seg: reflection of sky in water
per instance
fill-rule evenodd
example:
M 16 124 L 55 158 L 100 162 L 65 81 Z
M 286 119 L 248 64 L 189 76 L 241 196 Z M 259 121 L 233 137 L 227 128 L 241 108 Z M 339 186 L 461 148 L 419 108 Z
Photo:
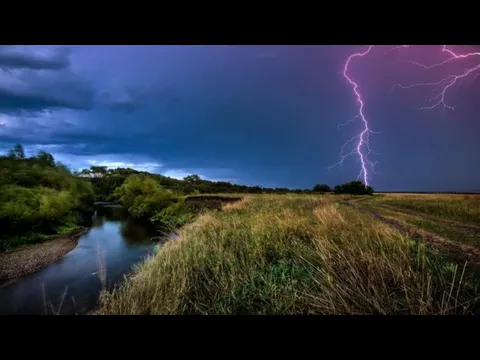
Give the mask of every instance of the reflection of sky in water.
M 124 274 L 130 270 L 133 264 L 137 263 L 152 251 L 154 244 L 150 241 L 150 237 L 156 235 L 144 226 L 127 217 L 121 209 L 107 208 L 103 216 L 99 215 L 93 218 L 93 226 L 88 233 L 84 234 L 80 239 L 77 247 L 60 260 L 37 272 L 22 278 L 0 289 L 0 313 L 44 313 L 44 290 L 48 301 L 59 304 L 67 285 L 69 289 L 61 311 L 69 313 L 83 312 L 91 308 L 95 303 L 101 288 L 99 277 L 99 260 L 106 269 L 107 279 L 108 284 L 122 279 Z M 75 297 L 75 305 L 71 297 Z

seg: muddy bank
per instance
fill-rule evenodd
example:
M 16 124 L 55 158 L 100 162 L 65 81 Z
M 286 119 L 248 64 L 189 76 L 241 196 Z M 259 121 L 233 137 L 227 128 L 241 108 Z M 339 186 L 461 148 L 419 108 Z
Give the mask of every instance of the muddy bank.
M 229 197 L 225 196 L 207 195 L 199 195 L 195 196 L 188 196 L 185 200 L 186 202 L 197 201 L 221 201 L 225 203 L 237 202 L 238 201 L 242 200 L 242 197 Z
M 60 259 L 65 255 L 76 247 L 78 238 L 83 234 L 88 231 L 88 228 L 84 227 L 75 230 L 68 234 L 58 238 L 42 243 L 29 245 L 20 249 L 11 252 L 7 252 L 0 254 L 0 281 L 12 279 L 32 273 Z
M 240 197 L 227 197 L 217 196 L 199 195 L 197 196 L 190 196 L 185 199 L 185 203 L 193 209 L 221 210 L 223 205 L 228 204 L 234 203 L 243 199 Z

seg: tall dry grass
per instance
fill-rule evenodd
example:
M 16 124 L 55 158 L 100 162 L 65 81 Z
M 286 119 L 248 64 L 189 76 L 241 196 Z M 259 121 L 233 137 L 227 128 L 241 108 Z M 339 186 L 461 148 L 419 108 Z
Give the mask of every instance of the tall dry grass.
M 394 230 L 362 214 L 337 204 L 333 197 L 264 195 L 251 197 L 227 207 L 224 211 L 202 215 L 197 222 L 180 230 L 180 240 L 167 243 L 152 257 L 139 266 L 134 273 L 118 290 L 104 295 L 98 314 L 451 314 L 475 312 L 478 308 L 480 291 L 473 279 L 455 266 L 445 262 Z

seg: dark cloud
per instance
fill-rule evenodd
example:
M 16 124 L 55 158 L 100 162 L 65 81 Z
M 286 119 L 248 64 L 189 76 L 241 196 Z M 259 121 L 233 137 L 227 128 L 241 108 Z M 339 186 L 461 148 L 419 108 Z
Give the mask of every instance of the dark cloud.
M 112 98 L 108 97 L 103 99 L 98 104 L 103 105 L 114 111 L 119 111 L 129 113 L 133 112 L 140 104 L 137 100 L 130 98 Z
M 181 107 L 182 101 L 179 91 L 175 86 L 166 86 L 155 89 L 150 89 L 138 86 L 124 86 L 124 87 L 108 91 L 99 91 L 96 101 L 98 105 L 105 106 L 113 110 L 121 111 L 130 113 L 149 102 L 155 104 L 155 106 L 160 107 L 168 113 L 173 113 Z
M 58 70 L 67 68 L 69 66 L 68 49 L 61 48 L 49 55 L 39 55 L 34 53 L 22 52 L 12 47 L 3 46 L 0 50 L 0 68 L 24 68 L 40 70 Z
M 93 107 L 95 91 L 88 81 L 74 73 L 70 68 L 71 49 L 63 47 L 42 47 L 38 48 L 33 47 L 5 46 L 0 49 L 0 112 L 12 114 L 19 114 L 27 111 L 32 113 L 63 108 L 78 110 L 88 110 Z
M 16 113 L 20 111 L 39 111 L 47 109 L 63 108 L 67 108 L 81 110 L 87 110 L 91 108 L 92 104 L 89 99 L 64 96 L 58 96 L 46 93 L 38 92 L 30 92 L 32 93 L 17 91 L 13 91 L 0 88 L 0 111 L 12 113 Z
M 0 71 L 0 112 L 17 113 L 24 111 L 36 112 L 49 109 L 65 108 L 79 110 L 87 110 L 92 108 L 94 104 L 94 90 L 90 84 L 69 70 L 61 70 L 53 72 L 43 73 L 39 73 L 30 69 L 12 71 Z
M 50 146 L 74 167 L 82 166 L 90 161 L 115 163 L 164 164 L 155 171 L 181 175 L 195 171 L 211 178 L 238 179 L 240 183 L 287 187 L 310 187 L 319 182 L 332 185 L 356 178 L 359 168 L 358 158 L 349 157 L 343 166 L 328 172 L 344 142 L 354 136 L 362 125 L 357 120 L 338 130 L 338 125 L 354 117 L 357 109 L 352 89 L 341 75 L 342 66 L 350 53 L 360 48 L 318 46 L 278 47 L 221 47 L 186 46 L 172 47 L 86 47 L 76 47 L 70 56 L 71 66 L 58 70 L 10 69 L 10 73 L 0 72 L 0 113 L 20 109 L 15 116 L 0 118 L 0 141 L 10 144 L 19 142 L 31 145 Z M 372 138 L 372 160 L 379 160 L 372 183 L 375 188 L 383 190 L 462 190 L 480 181 L 480 172 L 474 167 L 480 144 L 476 136 L 480 130 L 475 111 L 478 82 L 461 89 L 452 90 L 448 97 L 459 107 L 453 112 L 421 112 L 416 110 L 416 93 L 408 90 L 389 93 L 392 83 L 418 81 L 411 71 L 411 64 L 402 68 L 396 58 L 383 55 L 382 49 L 378 49 L 371 58 L 356 62 L 351 70 L 365 101 L 365 113 L 375 134 Z M 428 89 L 418 89 L 418 102 L 429 99 Z M 431 55 L 430 63 L 437 61 L 441 48 Z M 32 116 L 32 112 L 51 108 L 44 115 Z M 397 53 L 402 56 L 416 55 L 413 51 Z M 69 109 L 91 109 L 88 113 Z
M 121 111 L 131 113 L 145 102 L 151 94 L 145 89 L 139 88 L 125 87 L 120 89 L 116 89 L 112 91 L 100 91 L 97 97 L 97 104 L 105 106 L 113 110 L 117 111 Z
M 138 105 L 139 104 L 132 100 L 128 99 L 123 99 L 125 100 L 117 100 L 110 103 L 109 106 L 112 110 L 127 112 L 129 113 L 134 111 L 138 106 Z

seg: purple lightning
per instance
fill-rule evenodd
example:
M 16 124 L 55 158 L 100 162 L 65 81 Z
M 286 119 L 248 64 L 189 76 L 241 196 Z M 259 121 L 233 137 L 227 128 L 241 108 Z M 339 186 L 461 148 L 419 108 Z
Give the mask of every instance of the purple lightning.
M 399 87 L 403 89 L 407 89 L 420 86 L 434 86 L 433 92 L 438 91 L 438 93 L 429 100 L 431 102 L 437 100 L 437 102 L 430 106 L 421 107 L 422 110 L 430 110 L 442 105 L 443 110 L 447 109 L 454 110 L 455 106 L 448 105 L 445 101 L 446 92 L 459 81 L 461 82 L 462 80 L 478 70 L 480 70 L 480 63 L 470 68 L 465 69 L 463 73 L 457 74 L 450 74 L 436 82 L 411 84 L 407 86 L 397 84 L 393 87 Z M 427 65 L 413 61 L 410 62 L 417 66 L 419 66 L 425 69 L 429 69 L 442 66 L 452 61 L 464 59 L 474 56 L 480 56 L 480 52 L 475 52 L 459 55 L 447 48 L 447 45 L 442 45 L 442 52 L 448 53 L 450 56 L 448 59 L 436 64 Z M 410 45 L 404 45 L 404 47 L 408 47 Z M 475 77 L 479 74 L 477 73 Z
M 345 63 L 343 71 L 343 76 L 351 86 L 356 98 L 358 106 L 358 111 L 357 115 L 346 123 L 340 125 L 346 125 L 355 120 L 360 119 L 362 123 L 361 131 L 354 137 L 346 142 L 343 146 L 340 153 L 340 161 L 333 165 L 329 169 L 343 164 L 344 159 L 352 155 L 357 155 L 361 164 L 360 172 L 357 178 L 362 180 L 367 187 L 370 179 L 368 168 L 372 170 L 375 164 L 370 161 L 368 157 L 372 151 L 369 144 L 369 137 L 372 132 L 364 112 L 365 103 L 359 90 L 359 84 L 348 74 L 349 66 L 355 58 L 361 58 L 369 54 L 374 45 L 370 45 L 367 50 L 350 55 Z M 433 87 L 432 91 L 434 94 L 429 101 L 431 102 L 435 101 L 433 105 L 421 107 L 424 110 L 430 110 L 440 106 L 444 109 L 454 110 L 454 106 L 448 104 L 445 99 L 448 91 L 455 85 L 462 82 L 467 77 L 472 76 L 474 81 L 480 74 L 480 63 L 455 74 L 449 74 L 437 81 L 407 85 L 395 84 L 392 89 L 397 88 L 407 89 L 420 86 L 429 87 Z M 441 62 L 430 65 L 423 64 L 415 61 L 408 61 L 412 64 L 427 69 L 437 68 L 453 61 L 465 59 L 478 56 L 480 62 L 480 52 L 473 52 L 465 54 L 458 54 L 446 46 L 448 45 L 442 45 L 442 52 L 449 55 L 448 59 Z M 353 150 L 346 154 L 344 152 L 347 145 L 353 141 L 357 141 Z M 408 48 L 412 45 L 399 45 L 390 49 L 390 51 L 400 50 L 404 48 Z
M 349 56 L 344 66 L 343 75 L 351 85 L 356 96 L 357 102 L 359 105 L 359 110 L 358 115 L 347 123 L 360 118 L 363 123 L 363 130 L 358 135 L 346 142 L 342 148 L 340 155 L 340 161 L 329 168 L 331 168 L 342 164 L 345 158 L 356 153 L 359 157 L 361 164 L 361 170 L 358 178 L 363 178 L 364 184 L 368 185 L 368 177 L 367 164 L 373 166 L 373 164 L 369 161 L 368 156 L 370 154 L 371 150 L 369 146 L 369 136 L 371 132 L 368 125 L 368 122 L 364 114 L 364 103 L 361 95 L 358 89 L 358 85 L 348 74 L 348 68 L 352 59 L 365 56 L 370 52 L 374 45 L 370 45 L 367 50 L 361 53 L 356 53 Z M 352 141 L 356 140 L 357 138 L 358 140 L 356 147 L 349 153 L 345 155 L 344 152 L 345 146 Z M 365 155 L 362 149 L 367 148 L 367 152 Z

